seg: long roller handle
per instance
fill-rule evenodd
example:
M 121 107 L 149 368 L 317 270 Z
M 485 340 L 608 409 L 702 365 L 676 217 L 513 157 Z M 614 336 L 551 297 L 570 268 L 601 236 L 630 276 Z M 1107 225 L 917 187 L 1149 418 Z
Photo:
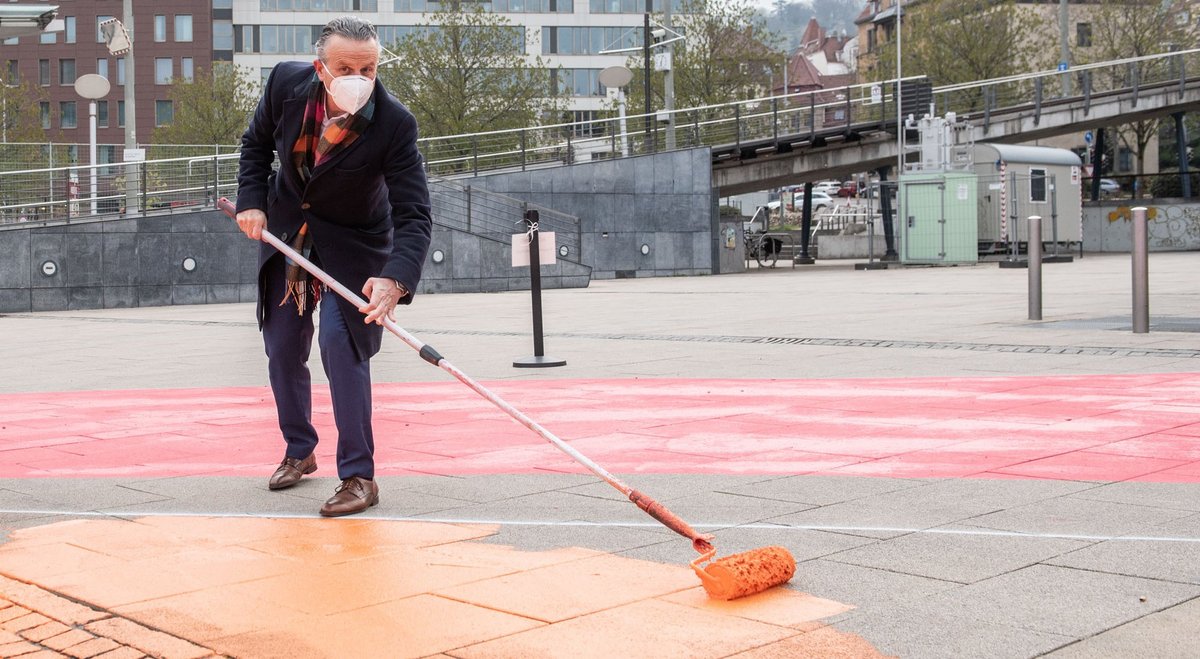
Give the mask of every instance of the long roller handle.
M 711 550 L 712 535 L 701 534 L 660 503 L 626 484 L 599 465 L 449 362 L 431 346 L 423 342 L 384 315 L 383 326 L 419 353 L 421 358 L 445 371 L 508 414 L 520 423 L 551 443 L 627 497 L 647 514 L 677 533 L 691 540 L 696 551 L 703 554 Z M 343 285 L 264 228 L 261 239 L 299 265 L 339 295 L 357 307 L 365 306 L 367 301 Z M 232 218 L 236 218 L 236 206 L 223 196 L 217 202 L 217 207 Z

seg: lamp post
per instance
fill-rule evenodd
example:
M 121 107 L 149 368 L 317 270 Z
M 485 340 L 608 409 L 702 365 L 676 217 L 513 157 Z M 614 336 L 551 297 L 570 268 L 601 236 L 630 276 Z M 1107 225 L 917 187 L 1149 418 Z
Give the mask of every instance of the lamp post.
M 89 105 L 89 154 L 90 176 L 90 211 L 93 216 L 97 213 L 97 99 L 107 96 L 111 88 L 109 81 L 99 74 L 86 74 L 79 77 L 74 84 L 75 91 L 82 97 L 88 99 Z
M 599 75 L 599 82 L 609 90 L 616 90 L 616 94 L 618 105 L 621 152 L 622 157 L 628 157 L 628 137 L 626 123 L 626 100 L 624 88 L 632 80 L 633 72 L 625 66 L 617 65 L 602 70 Z

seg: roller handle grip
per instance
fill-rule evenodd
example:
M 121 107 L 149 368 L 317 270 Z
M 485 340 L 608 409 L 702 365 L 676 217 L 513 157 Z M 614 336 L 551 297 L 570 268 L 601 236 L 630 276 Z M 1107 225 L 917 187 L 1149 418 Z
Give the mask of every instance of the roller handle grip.
M 630 490 L 627 497 L 646 513 L 673 531 L 692 540 L 694 549 L 699 553 L 704 554 L 714 550 L 711 543 L 712 535 L 698 533 L 688 524 L 661 504 L 655 500 L 637 490 Z
M 224 212 L 232 218 L 236 218 L 236 205 L 225 197 L 221 197 L 216 203 L 218 209 Z

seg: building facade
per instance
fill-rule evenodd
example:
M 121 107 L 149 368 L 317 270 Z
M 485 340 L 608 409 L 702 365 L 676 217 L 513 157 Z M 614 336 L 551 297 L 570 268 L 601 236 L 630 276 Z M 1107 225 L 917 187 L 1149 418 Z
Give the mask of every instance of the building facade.
M 574 120 L 594 119 L 594 113 L 610 106 L 598 74 L 608 66 L 625 65 L 629 54 L 600 54 L 605 50 L 640 46 L 643 41 L 643 14 L 646 8 L 645 0 L 493 0 L 482 4 L 484 9 L 501 15 L 524 32 L 522 53 L 530 58 L 541 56 L 548 69 L 546 73 L 547 90 L 556 85 L 568 94 L 568 108 L 574 112 Z M 228 37 L 229 50 L 219 49 L 213 55 L 218 59 L 227 59 L 265 75 L 278 62 L 314 57 L 312 46 L 322 25 L 342 14 L 353 13 L 377 25 L 382 46 L 386 47 L 425 22 L 425 14 L 437 11 L 443 4 L 429 0 L 233 0 L 231 21 L 215 23 L 213 32 L 219 40 Z M 663 0 L 653 0 L 653 12 L 662 12 Z
M 0 74 L 7 85 L 23 81 L 34 83 L 42 97 L 39 101 L 39 117 L 27 119 L 39 122 L 48 141 L 81 144 L 89 143 L 89 101 L 75 92 L 75 79 L 85 74 L 98 74 L 110 80 L 110 93 L 97 101 L 97 142 L 102 145 L 98 154 L 100 162 L 116 162 L 122 158 L 114 145 L 125 143 L 126 113 L 125 109 L 126 57 L 109 54 L 98 24 L 114 17 L 123 21 L 122 3 L 111 0 L 75 0 L 67 2 L 39 3 L 59 6 L 58 18 L 64 24 L 61 31 L 7 39 L 0 43 Z M 159 0 L 155 2 L 135 2 L 131 34 L 136 58 L 134 76 L 136 135 L 139 144 L 151 143 L 154 127 L 171 123 L 174 109 L 170 97 L 171 84 L 178 79 L 190 79 L 199 71 L 211 68 L 214 51 L 214 20 L 223 12 L 228 20 L 230 0 Z M 69 159 L 81 163 L 74 148 Z

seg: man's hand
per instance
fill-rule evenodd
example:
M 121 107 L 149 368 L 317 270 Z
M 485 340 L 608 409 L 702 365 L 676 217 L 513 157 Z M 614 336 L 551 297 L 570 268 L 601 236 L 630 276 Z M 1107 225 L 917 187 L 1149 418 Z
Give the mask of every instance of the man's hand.
M 368 324 L 373 322 L 382 325 L 385 317 L 389 320 L 395 321 L 394 310 L 399 301 L 408 294 L 407 288 L 390 278 L 369 278 L 361 291 L 368 300 L 368 304 L 359 308 L 360 312 L 366 314 L 364 322 Z
M 241 231 L 250 238 L 254 240 L 261 240 L 263 229 L 265 228 L 267 219 L 265 213 L 259 209 L 247 209 L 236 214 L 236 221 Z

